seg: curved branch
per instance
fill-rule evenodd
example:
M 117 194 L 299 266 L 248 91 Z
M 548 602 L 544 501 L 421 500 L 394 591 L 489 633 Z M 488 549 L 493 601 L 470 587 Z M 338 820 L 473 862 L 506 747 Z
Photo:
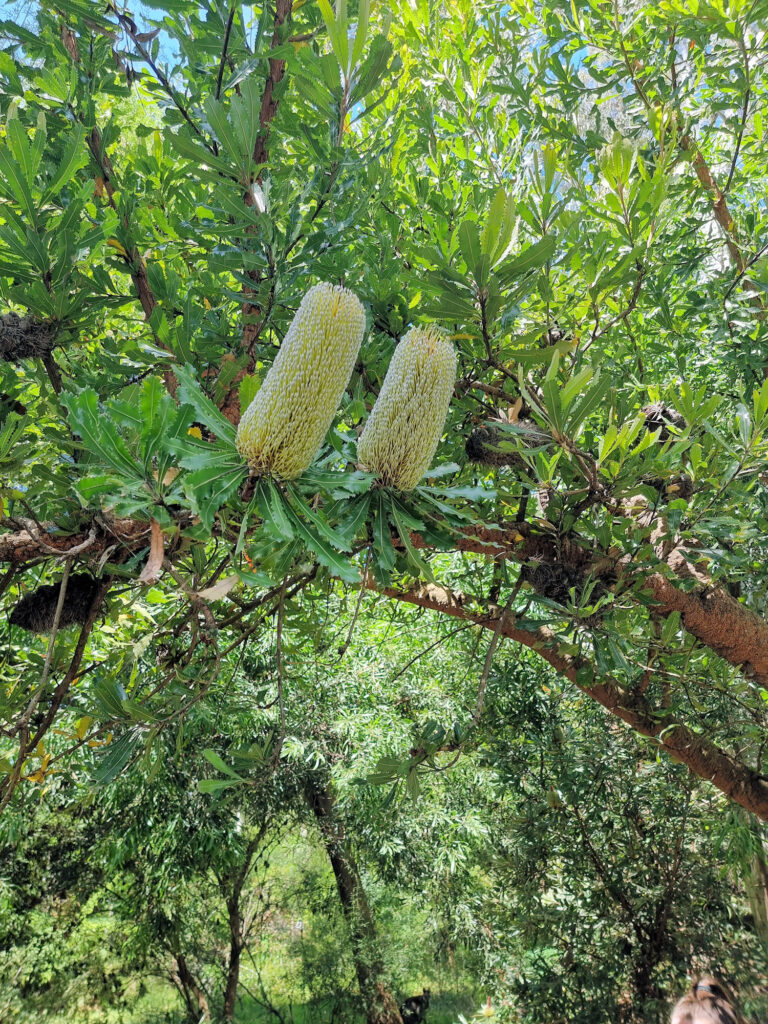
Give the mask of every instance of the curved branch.
M 593 552 L 566 538 L 555 541 L 550 535 L 538 533 L 529 522 L 517 522 L 506 528 L 473 527 L 457 537 L 454 546 L 455 551 L 476 553 L 492 559 L 508 559 L 518 562 L 539 561 L 546 564 L 560 564 L 597 577 L 620 579 L 630 597 L 634 594 L 639 602 L 650 594 L 656 602 L 655 611 L 662 616 L 679 611 L 684 629 L 723 659 L 763 685 L 768 686 L 768 622 L 732 597 L 723 587 L 712 585 L 708 579 L 694 570 L 679 551 L 673 553 L 666 564 L 669 574 L 644 570 L 615 559 L 594 556 Z M 47 534 L 43 541 L 36 525 L 12 521 L 26 527 L 18 532 L 0 535 L 0 563 L 20 565 L 54 553 L 65 555 L 90 538 L 86 532 L 64 538 Z M 109 546 L 117 542 L 130 552 L 147 546 L 148 524 L 139 520 L 121 519 L 102 524 L 87 548 L 88 559 L 100 556 Z M 695 578 L 696 587 L 683 590 L 675 581 L 675 576 L 679 581 Z M 411 538 L 415 547 L 425 549 L 430 545 L 415 533 Z
M 513 616 L 484 615 L 471 612 L 466 608 L 464 596 L 437 585 L 421 586 L 408 591 L 377 587 L 372 578 L 367 576 L 364 586 L 389 598 L 447 614 L 494 631 L 532 650 L 585 694 L 643 735 L 653 740 L 658 747 L 686 765 L 696 775 L 709 781 L 731 799 L 764 820 L 768 820 L 768 781 L 763 777 L 671 715 L 661 716 L 644 697 L 628 689 L 610 676 L 602 676 L 599 682 L 594 680 L 594 667 L 586 659 L 563 652 L 555 635 L 543 627 L 530 631 L 517 625 Z
M 520 522 L 506 529 L 476 527 L 457 540 L 456 549 L 521 562 L 537 560 L 547 563 L 558 562 L 596 576 L 614 572 L 626 583 L 639 583 L 639 593 L 650 592 L 657 603 L 657 612 L 663 616 L 678 611 L 685 630 L 729 663 L 763 685 L 768 685 L 768 622 L 732 597 L 724 587 L 714 585 L 703 575 L 695 572 L 679 550 L 668 557 L 667 566 L 678 580 L 696 578 L 697 586 L 686 591 L 661 572 L 647 572 L 616 561 L 594 558 L 591 552 L 570 541 L 556 543 L 550 536 L 536 534 L 529 523 Z M 415 546 L 426 546 L 421 538 L 413 537 Z

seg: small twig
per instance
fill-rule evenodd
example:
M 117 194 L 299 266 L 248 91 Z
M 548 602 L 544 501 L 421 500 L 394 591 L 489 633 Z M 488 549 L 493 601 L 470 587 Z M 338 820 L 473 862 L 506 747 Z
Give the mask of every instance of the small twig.
M 389 683 L 391 684 L 403 675 L 415 663 L 435 648 L 439 646 L 458 633 L 475 627 L 475 622 L 469 622 L 461 625 L 450 631 L 444 636 L 440 637 L 435 641 L 419 652 L 406 662 L 407 663 L 390 678 Z
M 280 735 L 273 754 L 272 763 L 278 764 L 286 732 L 286 723 L 283 682 L 282 637 L 285 597 L 287 578 L 285 578 L 282 585 L 277 615 L 276 638 L 276 662 L 278 698 L 280 717 Z
M 230 9 L 223 42 L 215 95 L 216 100 L 219 100 L 222 86 L 224 68 L 226 63 L 227 51 L 236 8 L 234 2 Z
M 339 656 L 338 661 L 342 660 L 350 646 L 353 634 L 359 613 L 365 588 L 361 583 L 352 619 L 348 631 L 346 639 L 338 651 Z M 366 553 L 362 573 L 363 577 L 366 577 L 371 552 L 369 547 Z
M 731 162 L 728 176 L 721 193 L 724 197 L 728 193 L 735 172 L 745 130 L 751 93 L 751 82 L 748 55 L 742 34 L 740 33 L 738 45 L 744 61 L 744 68 L 746 84 L 739 129 L 735 148 Z
M 34 736 L 29 741 L 28 726 L 32 713 L 28 708 L 29 719 L 20 723 L 20 745 L 13 773 L 5 779 L 1 785 L 0 814 L 5 810 L 19 782 L 28 751 L 35 749 L 50 727 L 70 686 L 77 676 L 86 645 L 102 603 L 111 584 L 111 579 L 106 578 L 94 596 L 87 619 L 83 626 L 67 672 L 52 694 L 47 711 Z
M 47 682 L 50 670 L 54 648 L 68 583 L 73 558 L 69 557 L 65 560 L 63 573 L 59 589 L 59 593 L 53 621 L 49 643 L 40 684 L 36 695 L 30 703 L 25 716 L 27 724 Z
M 54 391 L 57 395 L 61 393 L 63 387 L 61 374 L 51 352 L 49 352 L 42 357 L 42 362 L 50 380 Z
M 12 581 L 15 575 L 17 567 L 13 563 L 0 579 L 0 597 L 1 597 Z
M 768 242 L 766 242 L 746 261 L 742 269 L 738 273 L 725 293 L 723 297 L 723 306 L 725 310 L 727 301 L 731 294 L 741 281 L 749 270 L 768 249 Z
M 131 18 L 119 12 L 114 6 L 110 5 L 121 26 L 128 34 L 143 60 L 150 68 L 157 79 L 184 119 L 189 125 L 195 134 L 212 154 L 216 155 L 216 151 L 213 145 L 209 143 L 204 134 L 180 101 L 168 78 L 155 63 L 147 49 L 139 39 L 135 26 Z

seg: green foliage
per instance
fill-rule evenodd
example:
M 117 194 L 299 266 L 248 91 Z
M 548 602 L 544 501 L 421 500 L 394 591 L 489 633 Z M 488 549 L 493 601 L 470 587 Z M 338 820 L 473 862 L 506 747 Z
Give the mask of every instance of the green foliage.
M 564 0 L 348 2 L 237 5 L 171 0 L 129 11 L 87 0 L 51 4 L 11 5 L 0 25 L 0 300 L 0 440 L 0 677 L 2 842 L 0 966 L 19 990 L 0 997 L 0 1017 L 71 1011 L 94 1023 L 145 1010 L 197 1019 L 203 1012 L 178 956 L 220 1018 L 231 957 L 230 903 L 240 874 L 242 1017 L 350 1021 L 366 1011 L 365 968 L 400 997 L 425 986 L 469 994 L 444 1008 L 444 1024 L 472 1016 L 489 995 L 500 1018 L 527 1021 L 662 1021 L 688 970 L 718 970 L 738 983 L 750 1014 L 764 1013 L 754 994 L 766 960 L 754 865 L 765 864 L 763 824 L 727 809 L 724 798 L 662 752 L 678 725 L 759 783 L 764 776 L 768 701 L 760 636 L 768 589 L 768 380 L 765 5 L 758 3 L 575 4 Z M 266 377 L 301 298 L 316 280 L 345 283 L 366 307 L 366 334 L 349 386 L 314 464 L 294 482 L 250 475 L 235 447 L 235 423 Z M 459 374 L 433 470 L 407 495 L 381 486 L 357 465 L 357 441 L 404 332 L 440 321 L 458 351 Z M 19 600 L 60 579 L 67 554 L 109 591 L 92 626 L 39 637 L 9 622 Z M 371 911 L 368 934 L 336 892 L 328 841 L 306 797 L 310 783 L 326 794 L 342 857 Z M 682 599 L 691 594 L 758 617 L 744 647 L 696 630 Z M 597 715 L 592 696 L 655 740 L 641 739 Z M 491 458 L 474 460 L 467 439 L 489 428 Z M 682 610 L 659 604 L 658 581 L 674 584 Z M 536 651 L 577 684 L 557 680 Z

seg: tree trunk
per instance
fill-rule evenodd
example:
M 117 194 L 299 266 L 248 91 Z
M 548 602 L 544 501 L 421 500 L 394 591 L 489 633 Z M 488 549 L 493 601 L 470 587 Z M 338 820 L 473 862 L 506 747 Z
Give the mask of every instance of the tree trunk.
M 227 901 L 228 919 L 230 934 L 230 950 L 223 1006 L 223 1017 L 226 1022 L 233 1021 L 239 982 L 239 976 L 243 937 L 242 920 L 239 906 L 241 887 L 236 887 L 236 890 Z
M 768 868 L 763 853 L 756 852 L 752 857 L 749 870 L 745 879 L 745 885 L 753 918 L 754 931 L 763 944 L 768 945 Z
M 252 837 L 244 851 L 242 862 L 237 870 L 223 875 L 219 880 L 219 885 L 226 902 L 230 944 L 222 1012 L 224 1021 L 228 1022 L 233 1021 L 238 991 L 242 950 L 245 946 L 248 928 L 245 924 L 241 910 L 241 900 L 244 886 L 252 866 L 255 855 L 267 832 L 268 824 L 264 821 L 256 835 Z
M 321 836 L 331 863 L 343 912 L 350 931 L 353 958 L 367 1024 L 402 1024 L 397 1002 L 384 981 L 384 970 L 374 918 L 367 900 L 358 868 L 347 846 L 344 836 L 334 813 L 334 799 L 329 788 L 321 783 L 309 782 L 306 789 L 307 799 L 318 824 Z
M 198 984 L 187 963 L 185 957 L 181 954 L 176 954 L 174 958 L 177 970 L 171 974 L 171 979 L 181 993 L 187 1005 L 187 1011 L 190 1020 L 196 1022 L 207 1022 L 211 1021 L 209 1005 L 205 994 Z

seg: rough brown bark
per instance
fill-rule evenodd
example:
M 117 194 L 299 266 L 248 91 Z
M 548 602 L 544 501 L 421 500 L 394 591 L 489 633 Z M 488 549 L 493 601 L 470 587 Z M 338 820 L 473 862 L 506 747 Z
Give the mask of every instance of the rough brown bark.
M 239 422 L 241 414 L 239 392 L 239 386 L 245 375 L 253 370 L 254 354 L 253 350 L 262 328 L 264 319 L 263 310 L 250 299 L 257 294 L 262 275 L 256 270 L 248 270 L 247 275 L 253 283 L 253 288 L 243 284 L 242 290 L 244 297 L 242 311 L 244 322 L 241 348 L 251 356 L 248 365 L 239 371 L 233 379 L 219 407 L 226 418 L 236 426 Z M 254 146 L 253 161 L 257 171 L 257 179 L 260 183 L 269 156 L 268 143 L 272 121 L 277 113 L 279 101 L 275 96 L 275 91 L 284 78 L 286 60 L 269 57 L 268 61 L 269 69 L 264 85 L 260 110 L 260 130 Z M 290 19 L 292 11 L 292 0 L 277 0 L 273 24 L 272 48 L 279 45 L 282 26 Z M 255 201 L 252 190 L 249 186 L 244 195 L 245 206 L 252 207 Z
M 630 692 L 609 677 L 580 686 L 585 693 L 642 734 L 656 739 L 662 748 L 685 763 L 698 776 L 711 781 L 729 797 L 764 820 L 768 820 L 768 784 L 752 770 L 680 722 L 665 716 L 662 720 L 640 692 Z M 656 610 L 661 616 L 679 610 L 684 629 L 731 664 L 738 666 L 763 684 L 768 683 L 768 623 L 734 599 L 722 588 L 700 584 L 687 592 L 659 572 L 637 576 L 637 582 L 657 600 Z M 536 534 L 529 523 L 521 522 L 504 529 L 476 528 L 456 539 L 456 550 L 476 552 L 495 559 L 563 561 L 586 572 L 622 571 L 620 563 L 594 562 L 592 553 L 572 542 L 561 542 L 558 549 L 549 537 Z M 34 523 L 16 523 L 27 528 L 0 536 L 0 561 L 18 565 L 52 554 L 64 554 L 86 543 L 86 533 L 63 538 L 43 535 Z M 543 629 L 534 634 L 516 627 L 510 616 L 503 626 L 502 634 L 537 651 L 553 667 L 578 685 L 579 670 L 591 671 L 590 664 L 560 653 L 556 637 Z M 447 597 L 443 588 L 426 586 L 407 592 L 383 590 L 388 596 L 459 617 L 495 630 L 499 615 L 469 614 L 460 594 Z M 100 525 L 82 557 L 99 557 L 109 545 L 117 543 L 124 551 L 137 550 L 147 545 L 148 524 L 124 518 Z M 670 558 L 670 569 L 690 578 L 692 569 L 680 555 Z M 419 537 L 413 537 L 416 546 L 425 546 Z M 627 571 L 624 582 L 634 582 Z
M 367 900 L 358 868 L 348 848 L 341 828 L 336 818 L 333 795 L 328 787 L 318 782 L 307 784 L 306 793 L 309 805 L 316 819 L 332 867 L 343 912 L 350 930 L 353 957 L 361 996 L 364 1006 L 367 1024 L 402 1024 L 397 1002 L 383 980 L 384 974 L 375 922 Z
M 587 660 L 563 652 L 555 635 L 544 627 L 531 631 L 516 626 L 514 616 L 506 615 L 501 623 L 498 612 L 484 615 L 467 610 L 463 597 L 436 585 L 421 586 L 408 591 L 399 591 L 394 588 L 378 588 L 369 577 L 365 584 L 387 597 L 444 613 L 481 626 L 528 647 L 586 694 L 641 734 L 653 739 L 657 745 L 701 778 L 709 781 L 731 799 L 764 820 L 768 820 L 768 781 L 763 777 L 671 715 L 662 716 L 641 694 L 627 689 L 610 676 L 602 676 L 599 681 L 594 679 L 592 665 Z
M 269 69 L 264 85 L 260 110 L 260 130 L 254 146 L 253 161 L 258 170 L 256 180 L 261 181 L 264 167 L 267 163 L 269 155 L 268 144 L 272 121 L 277 113 L 279 102 L 275 95 L 275 91 L 284 78 L 286 60 L 269 57 L 268 62 Z M 242 310 L 244 321 L 242 340 L 243 349 L 253 358 L 253 349 L 262 329 L 263 310 L 249 300 L 255 295 L 261 280 L 260 273 L 254 269 L 247 272 L 255 288 L 243 287 L 244 300 Z M 240 419 L 239 384 L 252 365 L 252 360 L 248 367 L 237 373 L 220 407 L 222 412 L 230 422 L 237 425 Z M 279 46 L 282 26 L 290 20 L 292 12 L 292 0 L 276 0 L 272 42 L 273 48 Z M 250 187 L 244 197 L 245 204 L 250 207 L 255 202 Z
M 147 521 L 128 519 L 106 518 L 80 533 L 67 536 L 57 535 L 55 525 L 51 523 L 38 525 L 29 520 L 16 518 L 5 523 L 20 527 L 15 533 L 0 534 L 0 561 L 19 566 L 34 560 L 52 555 L 58 556 L 73 552 L 77 548 L 83 548 L 85 558 L 90 559 L 100 556 L 111 546 L 133 552 L 149 545 L 150 525 Z
M 268 142 L 271 123 L 277 112 L 279 101 L 274 97 L 275 89 L 283 79 L 286 63 L 284 59 L 268 58 L 269 70 L 262 96 L 262 100 L 260 112 L 260 133 L 256 141 L 253 157 L 255 165 L 265 164 L 268 159 Z M 276 0 L 272 46 L 277 47 L 280 42 L 280 31 L 283 25 L 290 19 L 292 11 L 292 0 Z
M 732 597 L 725 588 L 711 585 L 705 577 L 695 571 L 679 551 L 673 552 L 668 559 L 668 568 L 681 579 L 696 579 L 697 584 L 693 590 L 683 590 L 671 579 L 661 573 L 644 573 L 629 569 L 619 560 L 594 559 L 591 552 L 566 539 L 555 542 L 551 537 L 537 534 L 528 522 L 520 522 L 505 529 L 476 527 L 457 539 L 456 549 L 519 562 L 538 561 L 547 564 L 559 564 L 578 569 L 586 574 L 619 576 L 624 584 L 640 583 L 642 589 L 650 592 L 658 603 L 657 613 L 664 616 L 679 610 L 685 630 L 727 661 L 764 685 L 768 685 L 768 622 Z M 425 546 L 421 539 L 413 536 L 415 546 Z
M 701 151 L 689 134 L 685 134 L 680 137 L 679 146 L 680 150 L 691 155 L 692 166 L 700 183 L 709 194 L 711 198 L 713 212 L 715 219 L 724 232 L 727 248 L 732 261 L 739 273 L 744 273 L 747 265 L 738 243 L 734 220 L 727 205 L 726 197 L 717 185 L 710 169 Z
M 474 552 L 495 559 L 509 559 L 517 562 L 538 561 L 547 564 L 561 564 L 595 575 L 620 576 L 625 585 L 636 583 L 655 598 L 659 616 L 679 611 L 685 630 L 727 661 L 763 685 L 768 685 L 768 622 L 731 596 L 725 588 L 710 585 L 704 576 L 696 577 L 690 565 L 678 551 L 669 557 L 669 569 L 683 579 L 697 578 L 697 585 L 691 590 L 684 590 L 666 575 L 627 569 L 619 560 L 595 559 L 590 551 L 565 538 L 556 543 L 551 537 L 536 533 L 528 522 L 519 522 L 504 529 L 477 527 L 456 538 L 456 551 Z M 64 538 L 42 535 L 33 523 L 24 521 L 25 529 L 0 536 L 0 562 L 19 565 L 50 554 L 64 554 L 85 541 L 85 532 Z M 117 542 L 127 550 L 136 550 L 147 545 L 147 523 L 128 519 L 115 519 L 101 526 L 87 552 L 87 558 L 99 557 L 109 545 Z M 424 548 L 428 545 L 415 534 L 412 538 L 414 546 Z

